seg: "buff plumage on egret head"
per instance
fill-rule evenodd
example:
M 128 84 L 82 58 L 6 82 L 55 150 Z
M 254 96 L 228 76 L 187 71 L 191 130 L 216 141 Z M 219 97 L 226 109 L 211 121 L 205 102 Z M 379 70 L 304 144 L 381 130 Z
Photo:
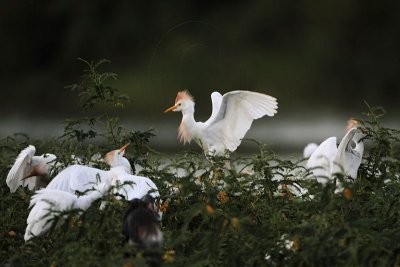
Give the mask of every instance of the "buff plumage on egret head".
M 194 118 L 194 109 L 195 103 L 193 98 L 188 91 L 180 91 L 177 95 L 173 106 L 163 112 L 178 111 L 182 111 L 182 120 L 178 130 L 178 134 L 179 138 L 182 143 L 190 143 L 191 140 L 195 140 L 202 148 L 206 154 L 213 154 L 222 155 L 227 151 L 233 152 L 237 149 L 246 133 L 250 128 L 253 121 L 267 115 L 271 117 L 275 115 L 278 107 L 276 98 L 265 94 L 249 91 L 232 91 L 222 95 L 216 91 L 211 94 L 212 106 L 212 113 L 210 118 L 205 122 L 197 122 Z

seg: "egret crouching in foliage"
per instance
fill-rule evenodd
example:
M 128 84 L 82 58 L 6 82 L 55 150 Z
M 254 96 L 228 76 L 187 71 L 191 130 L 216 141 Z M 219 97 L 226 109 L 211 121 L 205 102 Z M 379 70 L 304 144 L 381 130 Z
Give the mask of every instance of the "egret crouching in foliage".
M 107 153 L 105 157 L 105 161 L 110 165 L 111 169 L 108 171 L 82 165 L 72 165 L 68 167 L 62 171 L 48 184 L 47 189 L 54 189 L 68 192 L 74 194 L 76 190 L 82 192 L 91 188 L 93 184 L 97 182 L 99 178 L 101 181 L 107 180 L 111 181 L 113 176 L 117 176 L 112 169 L 116 167 L 118 171 L 121 170 L 125 173 L 130 174 L 131 172 L 131 166 L 128 160 L 123 156 L 125 151 L 129 144 L 127 144 L 118 149 Z
M 354 179 L 357 177 L 358 169 L 361 163 L 364 150 L 364 145 L 362 139 L 364 135 L 360 129 L 353 127 L 346 134 L 341 141 L 337 148 L 336 137 L 331 137 L 322 142 L 310 157 L 307 163 L 307 168 L 309 168 L 320 183 L 325 184 L 330 180 L 335 173 L 340 173 L 349 176 Z M 352 142 L 355 143 L 354 149 Z
M 11 193 L 14 193 L 19 186 L 27 186 L 31 191 L 40 187 L 45 187 L 47 184 L 46 179 L 49 174 L 49 170 L 55 165 L 56 156 L 52 154 L 44 154 L 40 156 L 34 156 L 36 150 L 33 145 L 29 145 L 28 147 L 21 151 L 12 167 L 9 172 L 6 181 L 7 184 L 10 189 Z
M 83 192 L 92 188 L 93 184 L 99 180 L 104 181 L 106 180 L 112 182 L 112 186 L 115 186 L 115 190 L 119 198 L 124 197 L 127 201 L 136 198 L 141 198 L 148 194 L 155 198 L 159 198 L 160 196 L 157 187 L 152 180 L 146 177 L 132 175 L 131 166 L 129 162 L 124 156 L 125 150 L 129 144 L 127 144 L 119 149 L 108 152 L 105 156 L 106 163 L 111 167 L 108 171 L 81 165 L 73 165 L 60 172 L 48 185 L 46 189 L 53 189 L 68 192 L 73 194 L 77 191 Z M 162 216 L 161 211 L 158 215 Z
M 30 201 L 30 208 L 32 208 L 27 219 L 27 228 L 24 237 L 26 242 L 35 236 L 39 236 L 45 233 L 51 228 L 56 216 L 63 212 L 76 209 L 84 211 L 89 208 L 92 203 L 103 196 L 110 189 L 111 183 L 106 181 L 94 186 L 94 189 L 81 196 L 77 196 L 71 193 L 63 191 L 51 189 L 41 189 L 35 192 Z M 62 220 L 55 226 L 59 226 L 64 222 Z
M 137 246 L 138 249 L 142 251 L 147 261 L 150 266 L 160 266 L 162 261 L 161 252 L 163 241 L 163 235 L 159 227 L 159 218 L 157 213 L 155 210 L 155 201 L 153 197 L 147 195 L 141 199 L 133 199 L 128 209 L 125 213 L 123 219 L 123 231 L 122 231 L 125 241 Z
M 273 117 L 277 110 L 277 103 L 276 98 L 260 93 L 248 91 L 232 91 L 222 95 L 216 91 L 211 94 L 212 106 L 212 113 L 210 118 L 205 122 L 196 122 L 194 118 L 194 108 L 195 104 L 191 95 L 186 91 L 182 91 L 177 94 L 175 101 L 175 105 L 165 110 L 164 112 L 177 111 L 181 111 L 183 116 L 178 130 L 180 141 L 184 143 L 189 143 L 192 139 L 201 146 L 206 154 L 224 155 L 227 150 L 232 152 L 237 149 L 246 133 L 250 128 L 253 121 L 266 115 Z

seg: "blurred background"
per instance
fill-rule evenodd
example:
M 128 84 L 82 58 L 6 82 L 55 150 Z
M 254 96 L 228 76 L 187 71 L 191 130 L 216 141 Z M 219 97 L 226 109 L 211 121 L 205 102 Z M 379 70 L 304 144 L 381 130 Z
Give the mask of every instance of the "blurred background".
M 112 62 L 103 66 L 102 70 L 118 73 L 118 79 L 111 84 L 133 100 L 118 113 L 126 127 L 136 130 L 157 129 L 152 145 L 165 151 L 183 149 L 176 139 L 176 131 L 181 119 L 181 114 L 163 114 L 163 110 L 173 104 L 177 90 L 188 89 L 196 99 L 196 119 L 205 121 L 211 113 L 210 93 L 216 90 L 222 93 L 238 89 L 262 92 L 277 97 L 279 104 L 278 114 L 274 118 L 265 117 L 254 122 L 253 127 L 246 136 L 264 142 L 285 153 L 301 153 L 302 147 L 310 141 L 319 142 L 330 136 L 342 137 L 345 132 L 346 120 L 351 117 L 362 118 L 366 109 L 365 100 L 372 106 L 383 106 L 388 113 L 383 122 L 388 126 L 399 128 L 400 72 L 400 2 L 391 0 L 375 1 L 312 1 L 308 0 L 254 1 L 101 1 L 47 1 L 0 1 L 0 49 L 1 115 L 0 138 L 16 132 L 25 132 L 36 138 L 55 136 L 62 131 L 64 119 L 85 116 L 77 107 L 77 94 L 65 86 L 79 81 L 84 65 L 77 58 L 89 60 L 108 59 Z M 238 152 L 251 150 L 251 142 L 245 142 Z

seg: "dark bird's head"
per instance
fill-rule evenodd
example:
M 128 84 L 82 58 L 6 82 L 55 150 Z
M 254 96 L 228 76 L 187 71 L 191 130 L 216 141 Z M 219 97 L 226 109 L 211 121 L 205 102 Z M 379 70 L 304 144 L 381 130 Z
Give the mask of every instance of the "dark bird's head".
M 123 219 L 123 233 L 125 240 L 134 244 L 141 250 L 156 249 L 161 249 L 163 242 L 163 236 L 161 231 L 159 227 L 158 219 L 158 215 L 154 208 L 154 198 L 148 195 L 141 199 L 135 199 L 131 200 L 130 206 L 125 213 Z

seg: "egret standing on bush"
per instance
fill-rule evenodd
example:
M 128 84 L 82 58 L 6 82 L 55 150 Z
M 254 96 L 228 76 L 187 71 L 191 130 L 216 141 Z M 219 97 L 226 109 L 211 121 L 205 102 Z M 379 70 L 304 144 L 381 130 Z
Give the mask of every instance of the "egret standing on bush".
M 358 169 L 361 163 L 364 150 L 364 145 L 362 139 L 364 136 L 361 129 L 354 127 L 352 127 L 343 138 L 338 147 L 336 143 L 336 137 L 331 137 L 322 142 L 310 157 L 307 163 L 307 168 L 309 168 L 320 183 L 325 184 L 336 173 L 341 173 L 349 176 L 354 179 L 357 178 Z M 353 146 L 353 141 L 355 145 Z
M 177 111 L 181 111 L 183 116 L 182 121 L 179 127 L 179 138 L 182 143 L 189 143 L 192 139 L 201 146 L 206 154 L 224 155 L 227 150 L 231 152 L 235 151 L 240 144 L 247 131 L 249 130 L 253 121 L 266 115 L 272 117 L 277 111 L 277 99 L 271 96 L 255 92 L 247 91 L 232 91 L 222 95 L 216 91 L 211 94 L 212 106 L 212 113 L 210 118 L 205 122 L 196 122 L 194 118 L 194 108 L 195 104 L 191 95 L 186 91 L 180 91 L 176 97 L 175 104 L 163 112 Z

